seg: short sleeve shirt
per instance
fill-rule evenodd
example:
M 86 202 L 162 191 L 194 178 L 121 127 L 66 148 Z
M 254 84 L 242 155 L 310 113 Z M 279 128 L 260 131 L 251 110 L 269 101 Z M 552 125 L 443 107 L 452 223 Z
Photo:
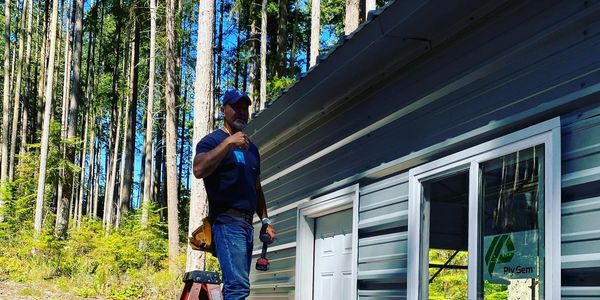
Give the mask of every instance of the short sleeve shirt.
M 248 149 L 234 148 L 230 150 L 216 168 L 213 173 L 203 179 L 209 202 L 209 213 L 213 218 L 224 212 L 228 209 L 233 208 L 251 215 L 255 212 L 257 204 L 257 195 L 256 184 L 260 174 L 260 159 L 258 148 L 251 142 Z M 206 153 L 215 148 L 229 136 L 225 131 L 219 129 L 202 138 L 196 146 L 196 154 L 201 153 Z

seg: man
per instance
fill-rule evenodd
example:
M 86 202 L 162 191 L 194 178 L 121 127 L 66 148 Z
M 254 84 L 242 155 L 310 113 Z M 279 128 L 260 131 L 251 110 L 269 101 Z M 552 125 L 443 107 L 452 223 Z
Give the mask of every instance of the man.
M 225 93 L 222 102 L 223 127 L 206 136 L 197 144 L 193 167 L 195 177 L 203 178 L 209 202 L 209 216 L 212 224 L 213 240 L 223 276 L 223 295 L 225 300 L 244 299 L 248 296 L 250 291 L 249 276 L 253 246 L 253 234 L 252 219 L 255 211 L 263 225 L 261 230 L 268 234 L 271 242 L 275 239 L 276 233 L 270 223 L 260 181 L 260 159 L 258 149 L 242 131 L 248 122 L 250 99 L 247 95 L 238 91 L 233 90 Z

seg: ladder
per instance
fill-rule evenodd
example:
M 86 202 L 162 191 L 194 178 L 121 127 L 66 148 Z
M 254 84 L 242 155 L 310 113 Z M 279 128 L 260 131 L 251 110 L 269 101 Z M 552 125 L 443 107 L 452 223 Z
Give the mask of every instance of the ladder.
M 214 272 L 201 271 L 195 270 L 197 271 L 185 272 L 183 280 L 185 285 L 179 300 L 223 300 L 220 284 L 221 280 L 218 273 Z

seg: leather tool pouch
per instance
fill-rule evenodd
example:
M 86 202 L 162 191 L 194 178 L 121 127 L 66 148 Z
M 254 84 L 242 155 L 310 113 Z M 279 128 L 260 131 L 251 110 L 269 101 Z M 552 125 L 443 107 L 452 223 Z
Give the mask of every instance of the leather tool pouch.
M 215 256 L 215 246 L 212 241 L 212 237 L 211 224 L 209 217 L 204 217 L 202 223 L 198 228 L 193 231 L 191 236 L 188 239 L 190 245 L 192 249 L 207 252 Z

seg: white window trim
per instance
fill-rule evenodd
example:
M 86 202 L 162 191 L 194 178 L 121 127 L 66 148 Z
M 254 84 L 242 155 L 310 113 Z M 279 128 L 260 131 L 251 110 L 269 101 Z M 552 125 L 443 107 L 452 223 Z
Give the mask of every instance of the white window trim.
M 358 239 L 358 210 L 359 188 L 357 184 L 311 200 L 302 204 L 298 207 L 296 244 L 295 299 L 300 300 L 313 299 L 313 292 L 314 238 L 314 218 L 351 208 L 353 210 L 352 231 L 352 276 L 351 299 L 356 299 L 357 295 Z
M 561 168 L 560 117 L 552 119 L 504 136 L 414 168 L 409 171 L 409 199 L 407 283 L 407 299 L 419 299 L 419 294 L 424 277 L 419 279 L 421 247 L 421 221 L 424 217 L 421 205 L 421 181 L 457 169 L 469 169 L 469 219 L 478 219 L 479 208 L 478 197 L 478 181 L 479 163 L 532 146 L 545 143 L 545 224 L 545 288 L 544 293 L 545 299 L 559 299 L 561 283 L 561 246 L 560 242 L 561 226 Z M 477 299 L 477 253 L 478 223 L 469 221 L 469 236 L 468 299 Z

